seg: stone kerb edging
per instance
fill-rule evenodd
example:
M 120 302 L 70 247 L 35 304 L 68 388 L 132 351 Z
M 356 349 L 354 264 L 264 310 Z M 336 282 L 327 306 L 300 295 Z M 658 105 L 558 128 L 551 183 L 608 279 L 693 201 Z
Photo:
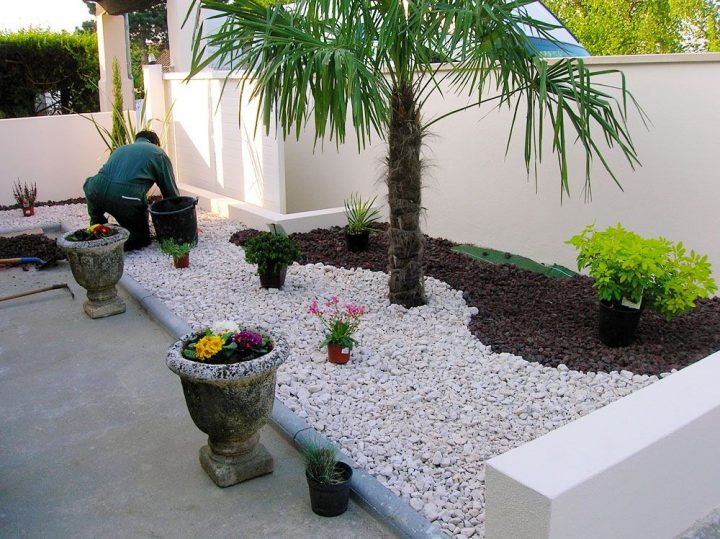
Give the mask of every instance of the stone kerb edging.
M 270 422 L 285 438 L 301 451 L 311 444 L 331 446 L 335 448 L 341 461 L 353 466 L 354 470 L 351 486 L 353 498 L 370 512 L 380 521 L 403 537 L 423 539 L 440 539 L 448 537 L 441 530 L 412 508 L 364 470 L 355 468 L 355 463 L 350 457 L 338 449 L 332 442 L 302 419 L 276 398 Z M 119 283 L 142 307 L 159 324 L 172 336 L 178 340 L 193 329 L 183 320 L 177 316 L 158 299 L 125 273 Z

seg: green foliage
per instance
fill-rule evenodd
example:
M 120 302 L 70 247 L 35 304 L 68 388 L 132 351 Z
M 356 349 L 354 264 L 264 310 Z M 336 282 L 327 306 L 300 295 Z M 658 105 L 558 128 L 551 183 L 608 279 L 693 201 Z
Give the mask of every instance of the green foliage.
M 269 232 L 262 232 L 247 241 L 244 246 L 246 262 L 253 264 L 257 264 L 259 273 L 277 272 L 282 265 L 289 265 L 296 261 L 300 260 L 301 256 L 300 250 L 295 242 L 286 236 Z
M 130 143 L 133 141 L 128 139 L 128 130 L 125 124 L 123 115 L 124 107 L 122 91 L 122 83 L 117 59 L 113 57 L 112 70 L 113 109 L 112 112 L 112 127 L 111 136 L 113 140 L 118 142 L 118 146 Z
M 578 250 L 578 269 L 588 268 L 600 300 L 617 306 L 625 299 L 636 303 L 640 303 L 664 316 L 668 319 L 694 308 L 696 299 L 710 296 L 718 290 L 711 276 L 712 271 L 706 256 L 701 256 L 692 251 L 688 253 L 681 243 L 674 244 L 665 238 L 647 239 L 625 229 L 619 224 L 604 231 L 596 231 L 594 225 L 590 225 L 567 242 Z
M 403 252 L 391 262 L 414 270 L 396 272 L 397 278 L 390 279 L 390 299 L 412 307 L 422 302 L 421 241 L 403 243 L 403 238 L 420 233 L 418 229 L 396 233 L 400 221 L 419 222 L 422 140 L 434 124 L 459 112 L 489 103 L 512 109 L 509 140 L 516 128 L 523 131 L 523 158 L 528 174 L 548 146 L 557 157 L 561 195 L 570 194 L 568 152 L 572 146 L 585 150 L 585 194 L 589 198 L 592 161 L 597 158 L 619 186 L 605 155 L 609 147 L 621 151 L 632 168 L 639 160 L 627 127 L 628 103 L 635 105 L 644 121 L 645 117 L 626 87 L 623 73 L 610 69 L 590 70 L 579 58 L 543 59 L 527 34 L 557 42 L 549 32 L 554 26 L 530 17 L 525 8 L 534 0 L 452 0 L 300 0 L 287 6 L 277 2 L 266 6 L 257 0 L 246 0 L 229 3 L 213 0 L 191 0 L 189 15 L 205 7 L 222 23 L 214 30 L 206 31 L 204 20 L 196 16 L 191 77 L 210 65 L 227 68 L 227 80 L 240 74 L 243 86 L 251 82 L 250 98 L 257 100 L 258 118 L 268 133 L 277 123 L 284 137 L 293 132 L 298 139 L 305 125 L 311 122 L 317 139 L 334 138 L 338 145 L 344 142 L 349 121 L 356 134 L 359 151 L 377 134 L 388 139 L 388 165 L 390 221 L 390 252 Z M 435 93 L 455 93 L 471 103 L 423 121 L 423 107 Z M 441 70 L 441 62 L 455 64 L 451 70 Z
M 49 113 L 88 112 L 100 109 L 96 83 L 99 79 L 99 67 L 97 43 L 95 35 L 58 33 L 45 30 L 29 29 L 12 33 L 0 31 L 0 117 L 14 118 Z M 48 93 L 60 99 L 58 109 L 36 112 L 36 96 Z
M 334 448 L 310 445 L 303 452 L 305 458 L 307 475 L 310 479 L 322 484 L 337 484 L 342 483 L 345 479 L 341 470 L 335 466 L 338 462 Z
M 165 254 L 169 256 L 173 257 L 173 259 L 178 259 L 190 252 L 196 245 L 195 243 L 177 243 L 174 239 L 169 239 L 164 241 L 160 243 L 160 250 Z
M 587 0 L 580 2 L 569 2 L 565 0 L 547 0 L 546 4 L 593 55 L 609 55 L 669 53 L 713 50 L 711 46 L 710 29 L 707 25 L 708 20 L 716 21 L 720 19 L 720 5 L 710 0 Z
M 373 207 L 377 197 L 364 201 L 358 193 L 352 193 L 349 199 L 344 200 L 345 213 L 347 220 L 346 232 L 351 233 L 360 233 L 371 229 L 372 225 L 380 219 L 380 214 L 379 210 Z

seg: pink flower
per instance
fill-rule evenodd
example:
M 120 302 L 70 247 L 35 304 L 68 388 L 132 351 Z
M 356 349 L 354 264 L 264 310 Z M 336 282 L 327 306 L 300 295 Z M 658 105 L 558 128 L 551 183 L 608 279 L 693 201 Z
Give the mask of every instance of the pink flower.
M 320 312 L 318 308 L 317 301 L 313 300 L 310 305 L 308 311 L 309 313 L 314 315 L 318 315 Z

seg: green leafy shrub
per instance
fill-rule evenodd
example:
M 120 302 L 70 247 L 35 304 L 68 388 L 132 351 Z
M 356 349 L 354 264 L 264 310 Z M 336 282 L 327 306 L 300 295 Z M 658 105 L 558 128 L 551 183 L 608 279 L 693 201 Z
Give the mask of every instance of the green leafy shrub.
M 301 253 L 296 243 L 286 236 L 268 232 L 262 232 L 247 241 L 244 247 L 246 262 L 253 264 L 258 264 L 258 273 L 273 273 L 279 271 L 282 265 L 289 265 L 301 259 Z
M 573 245 L 579 252 L 577 259 L 579 269 L 588 268 L 600 300 L 616 306 L 621 304 L 623 300 L 641 304 L 669 319 L 694 308 L 696 299 L 712 296 L 718 289 L 711 276 L 712 270 L 707 258 L 692 251 L 688 253 L 681 243 L 675 244 L 664 238 L 647 239 L 625 229 L 619 224 L 600 232 L 592 225 L 587 226 L 582 233 L 571 238 L 567 243 Z
M 378 221 L 380 217 L 380 211 L 373 207 L 377 197 L 364 201 L 358 193 L 352 193 L 350 198 L 344 201 L 345 213 L 347 220 L 346 232 L 351 234 L 360 233 L 371 229 L 372 225 Z
M 60 33 L 44 30 L 30 29 L 16 32 L 0 32 L 0 117 L 9 118 L 31 116 L 48 113 L 89 112 L 99 110 L 97 85 L 99 78 L 99 65 L 96 35 Z M 36 111 L 36 96 L 49 93 L 58 97 L 60 110 Z

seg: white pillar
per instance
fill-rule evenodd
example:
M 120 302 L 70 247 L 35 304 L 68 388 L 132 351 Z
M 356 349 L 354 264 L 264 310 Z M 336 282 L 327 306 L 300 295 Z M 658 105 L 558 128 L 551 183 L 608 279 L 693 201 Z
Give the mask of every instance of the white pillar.
M 166 115 L 166 104 L 163 81 L 163 66 L 159 64 L 143 65 L 143 73 L 145 96 L 145 101 L 144 105 L 145 109 L 145 119 L 152 120 L 151 128 L 159 134 L 162 127 L 162 123 Z
M 112 110 L 113 94 L 112 86 L 113 82 L 113 59 L 117 59 L 120 70 L 120 75 L 122 86 L 123 105 L 126 110 L 134 110 L 134 104 L 133 83 L 130 70 L 128 31 L 126 16 L 112 16 L 105 12 L 100 6 L 96 4 L 96 14 L 100 78 L 98 85 L 100 94 L 100 110 L 104 112 Z
M 175 72 L 188 72 L 190 69 L 192 52 L 193 32 L 195 21 L 195 14 L 190 15 L 183 28 L 183 22 L 185 19 L 192 0 L 167 0 L 167 19 L 171 64 Z

